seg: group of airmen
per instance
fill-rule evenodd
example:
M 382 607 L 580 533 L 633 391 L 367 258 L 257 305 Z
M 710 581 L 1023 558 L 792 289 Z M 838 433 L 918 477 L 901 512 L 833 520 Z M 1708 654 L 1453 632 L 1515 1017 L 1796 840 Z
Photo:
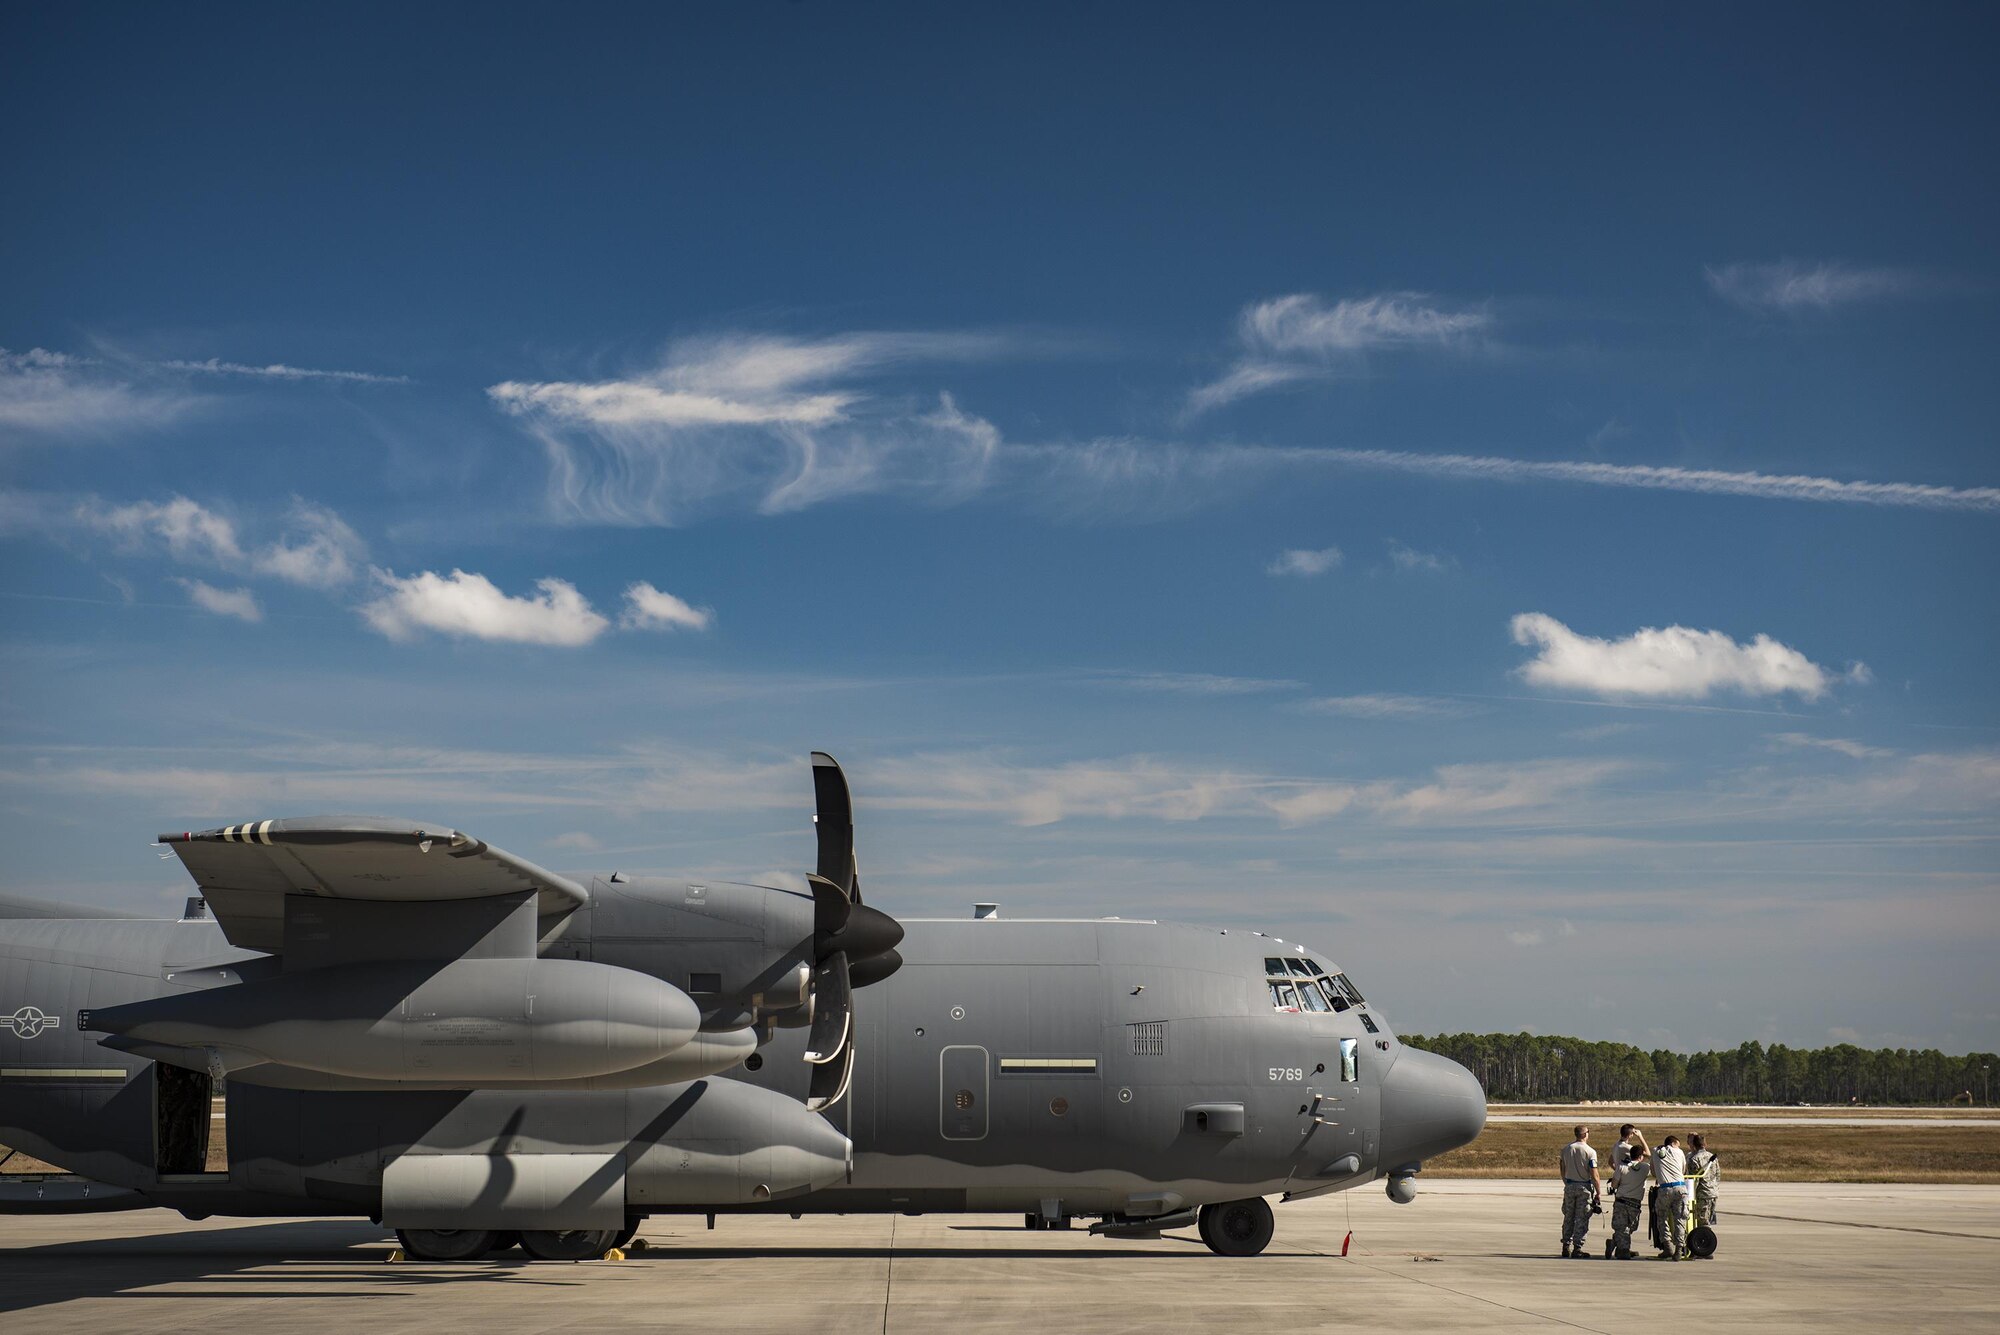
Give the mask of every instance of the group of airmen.
M 1627 1122 L 1611 1152 L 1610 1183 L 1613 1197 L 1612 1236 L 1604 1252 L 1608 1258 L 1633 1259 L 1632 1240 L 1640 1225 L 1641 1204 L 1650 1200 L 1653 1214 L 1651 1236 L 1662 1260 L 1678 1261 L 1688 1254 L 1687 1235 L 1691 1227 L 1715 1225 L 1721 1175 L 1718 1158 L 1699 1133 L 1691 1135 L 1684 1149 L 1679 1136 L 1668 1134 L 1657 1149 L 1650 1147 L 1637 1127 Z M 1585 1244 L 1592 1216 L 1602 1212 L 1603 1185 L 1596 1151 L 1589 1143 L 1590 1127 L 1577 1124 L 1573 1140 L 1560 1151 L 1559 1172 L 1563 1182 L 1562 1258 L 1593 1259 Z

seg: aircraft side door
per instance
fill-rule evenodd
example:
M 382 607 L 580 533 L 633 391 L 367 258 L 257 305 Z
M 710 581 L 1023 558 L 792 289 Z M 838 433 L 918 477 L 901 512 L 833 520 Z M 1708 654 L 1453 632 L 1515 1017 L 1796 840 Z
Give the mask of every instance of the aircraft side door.
M 956 1141 L 984 1140 L 988 1132 L 990 1100 L 990 1054 L 984 1046 L 960 1044 L 943 1047 L 939 1055 L 939 1128 L 944 1139 Z

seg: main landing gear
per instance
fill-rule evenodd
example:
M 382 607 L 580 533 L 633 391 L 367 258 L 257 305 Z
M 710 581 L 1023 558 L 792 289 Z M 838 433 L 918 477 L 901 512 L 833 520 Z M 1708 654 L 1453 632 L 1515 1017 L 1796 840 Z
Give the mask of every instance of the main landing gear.
M 581 1261 L 599 1258 L 612 1249 L 625 1246 L 637 1232 L 640 1221 L 634 1217 L 624 1229 L 608 1230 L 398 1230 L 397 1236 L 406 1255 L 414 1259 L 436 1262 L 470 1261 L 508 1250 L 516 1244 L 533 1259 L 548 1261 Z
M 1274 1217 L 1270 1206 L 1263 1198 L 1255 1197 L 1242 1200 L 1206 1205 L 1199 1210 L 1198 1231 L 1205 1244 L 1218 1255 L 1237 1257 L 1256 1256 L 1266 1249 L 1274 1234 Z

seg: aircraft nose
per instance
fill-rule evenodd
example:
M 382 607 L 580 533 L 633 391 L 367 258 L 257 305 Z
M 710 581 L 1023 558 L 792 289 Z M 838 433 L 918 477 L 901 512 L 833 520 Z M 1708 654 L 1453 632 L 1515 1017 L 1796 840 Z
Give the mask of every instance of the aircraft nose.
M 1473 1142 L 1482 1131 L 1486 1116 L 1486 1093 L 1469 1070 L 1450 1059 L 1422 1050 L 1403 1048 L 1388 1072 L 1382 1089 L 1380 1169 L 1386 1174 Z

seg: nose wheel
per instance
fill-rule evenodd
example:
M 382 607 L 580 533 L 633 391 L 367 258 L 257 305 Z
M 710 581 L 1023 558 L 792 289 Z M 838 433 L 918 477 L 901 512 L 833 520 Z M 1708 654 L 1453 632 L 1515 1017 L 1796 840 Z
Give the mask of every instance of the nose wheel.
M 1218 1255 L 1237 1257 L 1256 1256 L 1266 1249 L 1274 1233 L 1274 1217 L 1270 1205 L 1261 1197 L 1207 1205 L 1201 1208 L 1198 1219 L 1198 1231 L 1205 1244 Z

